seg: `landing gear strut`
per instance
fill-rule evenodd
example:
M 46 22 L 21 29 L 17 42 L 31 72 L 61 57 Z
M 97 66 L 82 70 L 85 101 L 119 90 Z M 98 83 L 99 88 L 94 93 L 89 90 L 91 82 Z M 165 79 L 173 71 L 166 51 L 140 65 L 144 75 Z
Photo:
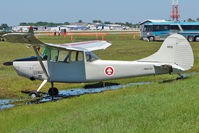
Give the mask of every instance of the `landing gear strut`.
M 34 90 L 29 93 L 29 97 L 30 96 L 33 98 L 40 97 L 39 92 L 42 87 L 47 83 L 47 80 L 44 80 L 37 90 Z
M 53 97 L 58 95 L 59 92 L 57 88 L 55 88 L 53 82 L 51 82 L 51 88 L 49 88 L 48 93 L 49 95 Z

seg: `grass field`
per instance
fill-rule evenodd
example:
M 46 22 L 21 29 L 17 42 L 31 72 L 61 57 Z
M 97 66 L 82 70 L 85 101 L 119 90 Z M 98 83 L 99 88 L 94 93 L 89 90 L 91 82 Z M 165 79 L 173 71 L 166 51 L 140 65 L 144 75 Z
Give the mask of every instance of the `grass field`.
M 175 81 L 167 83 L 158 83 L 159 80 L 165 80 L 178 76 L 176 75 L 160 75 L 158 76 L 150 76 L 116 80 L 108 81 L 114 83 L 125 84 L 129 83 L 151 81 L 156 82 L 153 84 L 138 86 L 133 86 L 111 91 L 106 91 L 102 93 L 85 95 L 42 104 L 24 105 L 0 111 L 0 132 L 25 132 L 79 132 L 86 133 L 101 132 L 105 133 L 114 132 L 123 133 L 142 132 L 171 132 L 188 133 L 199 132 L 199 85 L 198 83 L 199 75 L 192 76 L 187 79 Z M 6 42 L 0 42 L 0 98 L 24 98 L 28 96 L 21 93 L 21 90 L 34 90 L 40 85 L 41 81 L 31 81 L 17 75 L 12 67 L 6 67 L 1 64 L 4 62 L 19 58 L 26 57 L 34 55 L 34 51 L 30 48 L 28 49 L 22 45 L 11 44 Z M 98 51 L 94 52 L 102 59 L 123 60 L 136 60 L 150 55 L 159 49 L 161 42 L 148 42 L 137 40 L 133 40 L 133 36 L 122 35 L 112 35 L 110 36 L 104 36 L 105 40 L 112 42 L 113 45 L 105 51 Z M 197 42 L 191 43 L 195 57 L 195 63 L 194 68 L 185 73 L 194 72 L 199 72 L 199 62 L 199 43 Z M 40 39 L 45 42 L 56 43 L 60 43 L 71 42 L 69 37 L 65 39 L 64 37 L 45 37 L 41 36 Z M 60 89 L 64 89 L 79 88 L 87 84 L 66 84 L 56 83 L 55 86 Z M 96 37 L 89 36 L 85 37 L 81 36 L 73 36 L 74 41 L 81 41 L 94 40 Z M 47 84 L 42 91 L 47 91 L 51 84 Z

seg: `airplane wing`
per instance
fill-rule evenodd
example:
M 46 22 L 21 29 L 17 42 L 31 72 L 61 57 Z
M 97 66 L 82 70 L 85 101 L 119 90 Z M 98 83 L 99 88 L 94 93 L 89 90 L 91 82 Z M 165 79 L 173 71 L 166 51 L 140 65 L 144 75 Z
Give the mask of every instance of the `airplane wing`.
M 98 50 L 105 49 L 110 46 L 112 44 L 106 41 L 99 41 L 101 40 L 91 41 L 83 42 L 69 43 L 57 45 L 57 44 L 44 43 L 37 39 L 35 37 L 32 33 L 28 32 L 29 33 L 9 33 L 2 36 L 9 42 L 15 43 L 19 43 L 26 44 L 30 46 L 48 47 L 58 49 L 68 50 L 79 51 L 93 51 Z

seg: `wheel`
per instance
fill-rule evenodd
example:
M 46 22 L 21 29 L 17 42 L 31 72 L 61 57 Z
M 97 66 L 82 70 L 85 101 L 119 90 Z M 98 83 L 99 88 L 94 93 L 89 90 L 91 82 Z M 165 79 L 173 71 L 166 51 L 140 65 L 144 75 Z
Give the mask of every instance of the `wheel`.
M 195 41 L 199 42 L 199 36 L 197 36 L 196 38 L 195 36 Z
M 154 41 L 154 37 L 152 36 L 151 36 L 148 38 L 150 42 L 153 41 Z
M 30 92 L 29 95 L 30 96 L 33 98 L 40 97 L 39 93 L 35 90 L 34 90 Z
M 188 40 L 189 42 L 193 42 L 194 40 L 194 36 L 188 36 Z
M 59 92 L 57 88 L 53 87 L 49 89 L 48 94 L 51 96 L 57 96 Z

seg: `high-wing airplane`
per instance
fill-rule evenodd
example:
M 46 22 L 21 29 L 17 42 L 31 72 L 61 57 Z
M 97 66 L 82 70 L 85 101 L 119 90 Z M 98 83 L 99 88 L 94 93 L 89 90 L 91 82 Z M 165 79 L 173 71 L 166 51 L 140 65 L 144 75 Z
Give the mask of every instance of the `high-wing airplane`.
M 78 83 L 99 81 L 140 76 L 162 74 L 179 74 L 180 72 L 188 70 L 192 68 L 194 63 L 193 51 L 189 43 L 182 35 L 176 34 L 169 36 L 163 43 L 159 50 L 154 54 L 148 57 L 139 60 L 133 61 L 124 61 L 102 60 L 97 57 L 97 56 L 91 52 L 97 50 L 105 49 L 111 45 L 109 42 L 103 41 L 92 41 L 84 42 L 70 43 L 59 45 L 54 44 L 44 43 L 39 40 L 35 38 L 31 27 L 28 33 L 9 33 L 4 35 L 4 38 L 9 42 L 24 44 L 33 47 L 37 57 L 32 57 L 14 60 L 12 63 L 18 75 L 23 76 L 32 80 L 37 79 L 43 81 L 38 89 L 30 92 L 30 96 L 34 97 L 38 97 L 40 89 L 48 82 L 51 82 L 51 87 L 48 92 L 50 96 L 54 96 L 58 95 L 58 89 L 54 87 L 54 82 L 71 83 Z M 44 47 L 44 52 L 40 55 L 38 51 L 37 47 Z

